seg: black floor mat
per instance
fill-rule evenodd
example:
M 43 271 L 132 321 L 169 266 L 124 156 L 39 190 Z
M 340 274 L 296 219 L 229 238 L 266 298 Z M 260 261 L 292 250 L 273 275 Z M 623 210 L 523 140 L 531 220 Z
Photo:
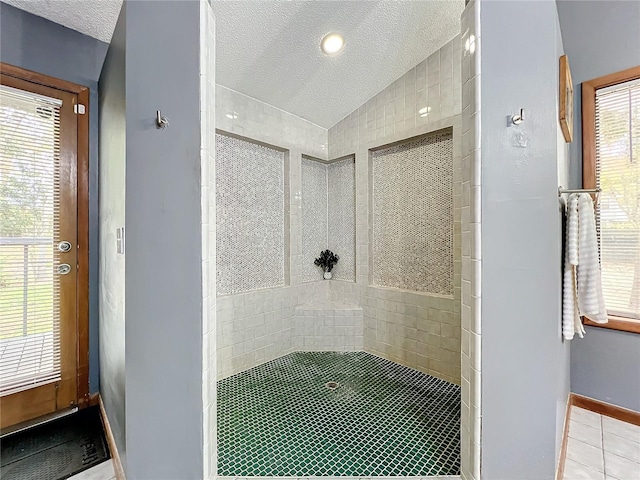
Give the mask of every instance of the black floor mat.
M 110 458 L 98 407 L 91 407 L 73 414 L 0 439 L 0 479 L 5 480 L 61 480 L 94 466 Z

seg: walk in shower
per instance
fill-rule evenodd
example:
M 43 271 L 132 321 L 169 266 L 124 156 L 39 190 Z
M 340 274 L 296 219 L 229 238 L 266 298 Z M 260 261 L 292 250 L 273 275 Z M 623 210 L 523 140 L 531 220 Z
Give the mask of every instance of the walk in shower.
M 216 336 L 215 361 L 217 376 L 217 474 L 224 477 L 279 476 L 425 476 L 460 474 L 461 370 L 461 272 L 462 137 L 461 38 L 457 35 L 338 123 L 327 129 L 223 86 L 216 85 L 215 205 L 216 213 Z M 329 280 L 323 279 L 323 272 L 313 261 L 327 248 L 340 257 Z

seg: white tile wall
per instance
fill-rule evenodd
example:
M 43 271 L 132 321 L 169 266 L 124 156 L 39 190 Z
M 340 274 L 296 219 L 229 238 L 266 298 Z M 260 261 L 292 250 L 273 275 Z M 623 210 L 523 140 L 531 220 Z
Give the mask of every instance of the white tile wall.
M 361 145 L 382 145 L 413 136 L 424 130 L 420 128 L 460 114 L 461 110 L 460 58 L 461 52 L 460 36 L 456 36 L 441 48 L 342 120 L 329 129 L 329 158 L 334 159 L 356 152 Z
M 215 439 L 217 411 L 216 378 L 217 365 L 216 350 L 216 290 L 215 273 L 216 267 L 215 182 L 215 113 L 216 109 L 215 96 L 216 91 L 215 78 L 215 19 L 208 1 L 200 0 L 200 96 L 201 136 L 201 182 L 202 250 L 202 320 L 203 342 L 202 348 L 203 368 L 203 479 L 216 478 L 217 468 L 217 447 Z
M 295 308 L 293 320 L 292 343 L 295 351 L 363 351 L 363 309 L 355 305 L 344 304 L 328 300 L 313 299 L 312 303 L 301 305 Z
M 471 0 L 465 8 L 461 17 L 463 54 L 462 59 L 462 179 L 462 338 L 461 352 L 462 383 L 461 470 L 462 478 L 468 480 L 480 480 L 481 384 L 480 380 L 481 368 L 480 316 L 481 292 L 481 186 L 480 159 L 480 59 L 480 1 Z
M 223 86 L 216 85 L 216 128 L 234 134 L 252 139 L 282 148 L 300 150 L 307 155 L 327 160 L 327 130 L 313 123 L 292 114 Z
M 330 299 L 335 301 L 362 306 L 364 315 L 364 329 L 363 340 L 364 350 L 368 352 L 460 385 L 460 346 L 459 303 L 451 298 L 432 296 L 414 292 L 341 282 L 330 281 Z
M 289 198 L 288 208 L 285 212 L 285 229 L 289 238 L 289 255 L 285 257 L 289 285 L 298 285 L 302 283 L 302 240 L 300 219 L 301 201 L 301 162 L 303 155 L 323 159 L 327 159 L 327 130 L 308 121 L 272 106 L 222 86 L 216 84 L 216 128 L 222 132 L 242 137 L 287 151 L 289 175 L 285 177 L 285 193 Z
M 222 379 L 294 351 L 294 346 L 292 341 L 295 310 L 299 305 L 316 303 L 329 298 L 329 281 L 320 281 L 301 285 L 259 290 L 236 295 L 217 297 L 217 333 L 218 379 Z

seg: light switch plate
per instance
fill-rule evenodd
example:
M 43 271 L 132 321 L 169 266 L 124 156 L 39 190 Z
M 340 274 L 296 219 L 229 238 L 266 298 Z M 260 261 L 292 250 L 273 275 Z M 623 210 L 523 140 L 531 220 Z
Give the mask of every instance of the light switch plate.
M 117 253 L 122 254 L 126 253 L 125 252 L 125 231 L 124 227 L 119 227 L 121 228 L 117 228 L 116 234 L 117 246 Z

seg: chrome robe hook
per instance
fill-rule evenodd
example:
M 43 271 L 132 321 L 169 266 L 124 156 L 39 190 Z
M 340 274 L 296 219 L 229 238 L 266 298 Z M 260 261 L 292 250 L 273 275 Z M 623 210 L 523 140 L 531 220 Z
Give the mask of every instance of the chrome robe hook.
M 162 128 L 162 129 L 166 128 L 169 124 L 169 122 L 167 118 L 162 116 L 160 111 L 158 110 L 156 114 L 156 123 L 158 128 Z

